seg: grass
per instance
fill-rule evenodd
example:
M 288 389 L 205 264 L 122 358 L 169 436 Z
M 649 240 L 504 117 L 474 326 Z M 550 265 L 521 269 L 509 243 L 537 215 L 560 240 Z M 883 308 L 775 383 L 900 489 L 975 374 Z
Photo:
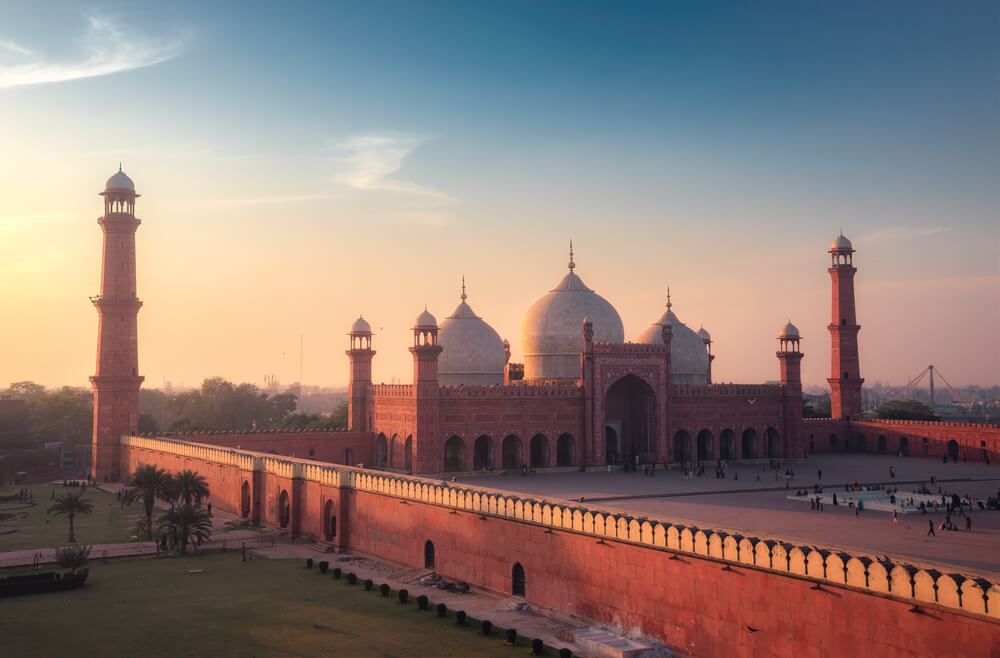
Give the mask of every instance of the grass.
M 505 647 L 503 632 L 495 628 L 491 638 L 478 635 L 479 624 L 456 625 L 453 610 L 442 620 L 433 609 L 418 612 L 415 600 L 400 605 L 394 593 L 382 598 L 377 585 L 367 593 L 359 580 L 356 586 L 304 568 L 303 561 L 256 559 L 242 563 L 238 553 L 121 561 L 105 565 L 92 561 L 89 581 L 83 588 L 67 592 L 23 596 L 1 602 L 0 629 L 5 654 L 26 658 L 60 655 L 100 656 L 106 658 L 133 656 L 341 656 L 406 658 L 431 655 L 445 657 L 504 657 L 527 656 L 530 640 L 521 637 L 519 646 Z M 202 569 L 204 573 L 188 574 L 188 569 Z M 545 655 L 558 655 L 549 647 Z
M 77 490 L 69 487 L 43 485 L 28 486 L 33 491 L 34 505 L 16 503 L 0 503 L 0 515 L 27 513 L 27 518 L 22 519 L 0 520 L 0 552 L 63 546 L 67 543 L 69 523 L 66 516 L 45 513 L 52 503 L 52 491 L 57 496 Z M 88 487 L 84 497 L 94 505 L 94 511 L 90 514 L 74 516 L 76 542 L 91 544 L 130 542 L 137 521 L 144 514 L 140 503 L 122 509 L 114 495 L 94 487 Z M 0 495 L 16 493 L 20 487 L 1 487 Z M 158 510 L 154 515 L 154 523 L 158 514 Z

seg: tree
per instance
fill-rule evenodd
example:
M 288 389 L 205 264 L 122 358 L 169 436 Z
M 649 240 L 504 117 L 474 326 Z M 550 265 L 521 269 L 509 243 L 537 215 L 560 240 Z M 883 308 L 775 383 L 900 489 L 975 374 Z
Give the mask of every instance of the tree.
M 47 513 L 64 514 L 68 517 L 69 525 L 69 532 L 68 543 L 75 543 L 74 524 L 75 514 L 90 514 L 93 510 L 93 505 L 88 500 L 84 499 L 82 492 L 72 492 L 60 496 L 56 499 L 56 503 L 48 508 Z
M 928 420 L 935 421 L 940 419 L 929 406 L 921 402 L 914 400 L 889 400 L 879 405 L 876 411 L 878 417 L 884 419 L 923 420 Z
M 168 500 L 178 501 L 188 505 L 193 503 L 198 504 L 210 494 L 209 487 L 205 478 L 196 472 L 189 470 L 185 470 L 172 476 L 166 492 Z
M 345 400 L 337 406 L 331 414 L 332 427 L 342 429 L 348 429 L 348 415 L 349 409 L 348 404 Z
M 160 519 L 160 527 L 175 532 L 181 545 L 181 553 L 186 553 L 186 546 L 190 540 L 207 540 L 211 535 L 212 521 L 207 511 L 199 505 L 188 503 L 171 507 Z
M 85 565 L 89 557 L 92 547 L 88 545 L 77 545 L 58 548 L 56 551 L 56 564 L 61 567 L 71 569 L 74 574 L 79 568 Z
M 828 398 L 816 398 L 812 399 L 803 399 L 803 418 L 827 418 L 831 417 L 831 400 Z
M 145 526 L 148 540 L 153 540 L 152 518 L 156 497 L 165 497 L 169 490 L 171 478 L 163 469 L 159 469 L 154 465 L 139 466 L 128 479 L 127 486 L 135 487 L 126 493 L 126 502 L 130 504 L 137 501 L 141 500 L 145 509 Z

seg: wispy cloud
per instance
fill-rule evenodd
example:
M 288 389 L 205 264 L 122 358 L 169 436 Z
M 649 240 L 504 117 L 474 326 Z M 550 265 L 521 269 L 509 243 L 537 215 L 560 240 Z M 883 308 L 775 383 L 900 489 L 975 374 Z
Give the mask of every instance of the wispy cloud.
M 453 197 L 436 189 L 413 182 L 390 177 L 401 168 L 404 159 L 430 138 L 426 135 L 392 132 L 359 134 L 331 144 L 330 148 L 337 154 L 336 162 L 338 171 L 333 177 L 335 182 L 360 190 L 389 192 L 420 196 L 439 204 L 450 204 L 456 202 Z
M 858 237 L 856 241 L 860 244 L 869 245 L 922 237 L 944 233 L 952 230 L 952 227 L 932 227 L 918 228 L 907 226 L 892 226 L 867 234 Z
M 0 41 L 0 46 L 29 59 L 14 64 L 0 65 L 0 89 L 21 86 L 66 81 L 99 76 L 150 66 L 176 57 L 181 51 L 188 35 L 182 34 L 168 40 L 143 37 L 122 29 L 111 19 L 87 15 L 87 30 L 80 39 L 81 53 L 75 59 L 51 60 L 44 54 L 36 54 L 31 50 L 9 40 Z

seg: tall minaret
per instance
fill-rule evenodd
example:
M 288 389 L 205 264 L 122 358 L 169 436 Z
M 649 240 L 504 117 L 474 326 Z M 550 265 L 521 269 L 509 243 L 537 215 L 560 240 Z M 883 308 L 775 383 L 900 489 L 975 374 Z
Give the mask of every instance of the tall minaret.
M 777 353 L 780 369 L 780 381 L 783 397 L 783 412 L 784 438 L 781 453 L 784 457 L 799 458 L 802 454 L 802 398 L 801 365 L 803 354 L 800 350 L 800 335 L 798 329 L 789 321 L 778 335 L 779 349 Z
M 858 337 L 860 327 L 856 322 L 854 283 L 854 276 L 857 270 L 853 265 L 853 250 L 851 242 L 841 233 L 834 241 L 829 251 L 832 257 L 832 266 L 828 269 L 832 282 L 832 320 L 828 328 L 832 337 L 831 356 L 831 376 L 828 380 L 831 388 L 831 403 L 832 417 L 842 419 L 859 419 L 861 415 L 861 387 L 864 380 L 860 376 Z
M 376 353 L 372 348 L 372 333 L 370 324 L 359 316 L 352 326 L 350 334 L 350 349 L 346 352 L 350 360 L 349 403 L 348 421 L 350 429 L 354 431 L 369 431 L 371 426 L 371 419 L 369 415 L 369 388 L 372 382 L 371 370 L 373 357 Z
M 121 464 L 120 436 L 137 432 L 139 409 L 139 389 L 144 378 L 138 375 L 137 315 L 142 303 L 136 296 L 135 232 L 141 221 L 134 216 L 136 194 L 133 181 L 119 169 L 107 182 L 104 197 L 104 215 L 97 220 L 104 233 L 101 290 L 99 295 L 90 299 L 99 314 L 97 362 L 96 375 L 90 378 L 94 389 L 94 426 L 92 456 L 92 475 L 96 481 L 110 480 L 116 481 L 127 475 L 127 464 Z
M 414 369 L 412 391 L 414 396 L 416 409 L 416 419 L 410 453 L 404 457 L 410 464 L 410 471 L 418 473 L 438 472 L 443 470 L 444 458 L 443 449 L 439 437 L 440 414 L 438 366 L 438 360 L 443 348 L 438 342 L 438 329 L 436 318 L 425 309 L 416 319 L 413 329 L 414 343 L 409 349 L 413 355 Z

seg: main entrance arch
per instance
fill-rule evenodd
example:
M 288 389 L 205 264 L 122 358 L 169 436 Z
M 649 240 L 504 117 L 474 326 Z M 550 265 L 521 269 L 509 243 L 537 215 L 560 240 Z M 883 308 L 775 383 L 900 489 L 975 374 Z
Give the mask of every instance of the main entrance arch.
M 657 437 L 656 425 L 657 415 L 656 396 L 649 384 L 635 374 L 629 374 L 615 382 L 608 390 L 605 397 L 605 423 L 618 428 L 616 459 L 619 463 L 633 463 L 637 457 L 644 462 L 656 461 Z M 611 454 L 610 446 L 606 451 Z

